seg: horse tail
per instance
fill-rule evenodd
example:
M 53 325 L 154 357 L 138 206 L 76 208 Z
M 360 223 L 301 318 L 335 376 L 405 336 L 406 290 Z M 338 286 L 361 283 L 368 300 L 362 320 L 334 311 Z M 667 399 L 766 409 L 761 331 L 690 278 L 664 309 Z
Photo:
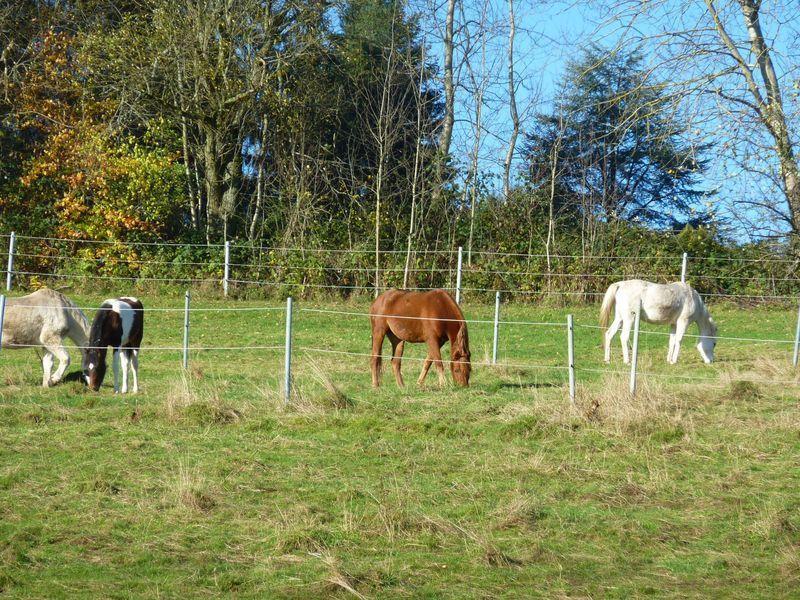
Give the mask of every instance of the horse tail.
M 600 311 L 600 326 L 605 330 L 608 326 L 611 313 L 614 309 L 616 301 L 616 293 L 619 286 L 618 282 L 610 285 L 607 290 L 604 296 Z

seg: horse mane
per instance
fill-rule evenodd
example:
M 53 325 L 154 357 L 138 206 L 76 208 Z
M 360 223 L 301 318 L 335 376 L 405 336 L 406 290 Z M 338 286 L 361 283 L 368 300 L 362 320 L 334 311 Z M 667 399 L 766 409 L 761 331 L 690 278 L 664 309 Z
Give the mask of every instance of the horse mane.
M 698 302 L 701 307 L 701 314 L 706 322 L 711 333 L 711 337 L 716 337 L 718 330 L 717 325 L 713 319 L 707 307 L 703 301 L 701 296 L 694 288 L 690 288 L 695 296 L 695 301 Z M 697 325 L 700 326 L 699 320 Z M 702 334 L 702 327 L 701 332 Z
M 73 319 L 87 331 L 89 328 L 89 322 L 84 312 L 68 297 L 59 291 L 53 290 L 55 294 L 57 294 L 62 303 L 63 307 L 68 310 Z
M 91 347 L 98 347 L 102 345 L 102 333 L 104 324 L 111 308 L 110 303 L 104 302 L 99 308 L 92 322 L 90 331 L 89 332 L 89 343 Z
M 454 353 L 458 353 L 460 356 L 469 357 L 470 353 L 469 348 L 468 331 L 466 322 L 463 322 L 460 326 L 454 342 L 454 348 L 453 346 Z

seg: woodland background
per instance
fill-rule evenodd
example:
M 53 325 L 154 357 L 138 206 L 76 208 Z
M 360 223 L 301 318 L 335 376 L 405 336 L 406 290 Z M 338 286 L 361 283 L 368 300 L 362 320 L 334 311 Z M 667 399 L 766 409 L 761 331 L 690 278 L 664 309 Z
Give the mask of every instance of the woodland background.
M 455 247 L 464 246 L 469 287 L 532 293 L 552 289 L 592 294 L 616 277 L 641 275 L 671 281 L 679 276 L 681 252 L 703 259 L 692 263 L 690 282 L 708 294 L 795 295 L 800 204 L 797 161 L 799 22 L 791 3 L 765 1 L 524 3 L 513 0 L 129 0 L 19 1 L 0 4 L 0 231 L 54 239 L 28 239 L 19 249 L 16 268 L 23 273 L 167 278 L 220 276 L 223 241 L 233 242 L 234 279 L 308 286 L 306 293 L 343 286 L 340 294 L 389 285 L 428 287 L 451 284 Z M 559 71 L 551 83 L 531 67 L 551 58 Z M 558 34 L 580 10 L 585 19 L 572 40 Z

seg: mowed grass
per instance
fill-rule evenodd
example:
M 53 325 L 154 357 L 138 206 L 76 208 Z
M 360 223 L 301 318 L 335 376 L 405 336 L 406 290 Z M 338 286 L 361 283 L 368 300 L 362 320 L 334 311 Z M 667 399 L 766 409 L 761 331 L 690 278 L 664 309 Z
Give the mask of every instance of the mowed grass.
M 475 365 L 470 389 L 439 388 L 434 372 L 423 389 L 414 384 L 425 349 L 408 345 L 404 366 L 407 388 L 397 389 L 387 360 L 381 390 L 371 389 L 367 357 L 318 352 L 324 350 L 369 354 L 371 337 L 366 317 L 308 311 L 368 312 L 368 302 L 296 302 L 294 324 L 294 392 L 291 406 L 282 404 L 283 350 L 192 351 L 188 374 L 182 371 L 179 350 L 142 351 L 140 395 L 115 396 L 108 380 L 100 393 L 88 393 L 76 379 L 79 360 L 74 350 L 71 381 L 50 390 L 39 389 L 41 370 L 33 350 L 0 352 L 0 589 L 5 597 L 271 597 L 462 598 L 487 597 L 796 597 L 800 579 L 800 380 L 791 366 L 791 344 L 720 340 L 715 365 L 704 365 L 687 338 L 679 365 L 667 368 L 665 335 L 642 334 L 640 394 L 631 399 L 617 341 L 612 366 L 603 366 L 599 330 L 579 327 L 597 324 L 597 307 L 502 306 L 503 320 L 554 322 L 553 326 L 501 325 L 498 367 Z M 192 346 L 283 346 L 284 319 L 281 311 L 192 313 Z M 795 324 L 794 309 L 711 307 L 722 335 L 791 340 Z M 146 314 L 145 347 L 181 346 L 183 313 L 150 311 Z M 568 401 L 565 370 L 538 367 L 566 366 L 566 312 L 575 314 L 579 396 L 575 407 Z M 490 359 L 492 323 L 469 326 L 474 362 Z M 282 302 L 230 301 L 195 299 L 194 307 L 282 307 Z M 183 307 L 181 296 L 140 294 L 147 308 Z M 493 307 L 466 302 L 467 318 L 491 320 Z M 82 307 L 99 305 L 100 296 L 76 296 Z

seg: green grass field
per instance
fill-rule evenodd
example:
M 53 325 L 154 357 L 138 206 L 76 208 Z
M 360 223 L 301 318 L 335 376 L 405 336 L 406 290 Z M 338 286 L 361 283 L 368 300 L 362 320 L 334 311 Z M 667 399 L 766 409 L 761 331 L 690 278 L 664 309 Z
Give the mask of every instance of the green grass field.
M 282 350 L 192 351 L 188 375 L 183 373 L 178 351 L 142 351 L 140 395 L 115 396 L 108 380 L 100 393 L 87 392 L 75 378 L 80 360 L 74 350 L 71 381 L 50 390 L 40 389 L 41 369 L 32 349 L 0 352 L 0 593 L 5 597 L 363 597 L 367 598 L 582 597 L 798 597 L 800 573 L 800 380 L 791 366 L 791 345 L 720 340 L 715 365 L 705 365 L 687 338 L 677 367 L 666 366 L 667 337 L 642 334 L 640 394 L 630 399 L 617 341 L 610 373 L 604 375 L 598 329 L 576 329 L 579 396 L 574 408 L 568 400 L 565 371 L 526 367 L 566 364 L 565 327 L 501 326 L 499 367 L 475 366 L 470 389 L 439 388 L 433 373 L 424 389 L 414 385 L 424 348 L 407 346 L 406 389 L 398 390 L 387 367 L 380 391 L 371 390 L 367 357 L 312 352 L 306 348 L 369 353 L 369 325 L 363 316 L 308 312 L 307 307 L 367 313 L 367 301 L 295 304 L 294 399 L 288 409 L 281 406 Z M 283 312 L 193 312 L 192 346 L 283 345 Z M 711 307 L 722 336 L 792 339 L 795 309 L 718 307 Z M 182 312 L 147 312 L 144 347 L 181 345 Z M 563 322 L 568 309 L 519 305 L 502 307 L 504 320 Z M 484 362 L 491 356 L 491 323 L 470 325 L 473 361 Z M 142 296 L 146 308 L 183 307 L 180 295 Z M 281 305 L 281 302 L 195 300 L 194 307 Z M 573 308 L 577 325 L 596 325 L 596 307 Z M 468 319 L 491 319 L 493 307 L 465 304 Z M 75 296 L 80 305 L 97 306 L 101 296 Z

